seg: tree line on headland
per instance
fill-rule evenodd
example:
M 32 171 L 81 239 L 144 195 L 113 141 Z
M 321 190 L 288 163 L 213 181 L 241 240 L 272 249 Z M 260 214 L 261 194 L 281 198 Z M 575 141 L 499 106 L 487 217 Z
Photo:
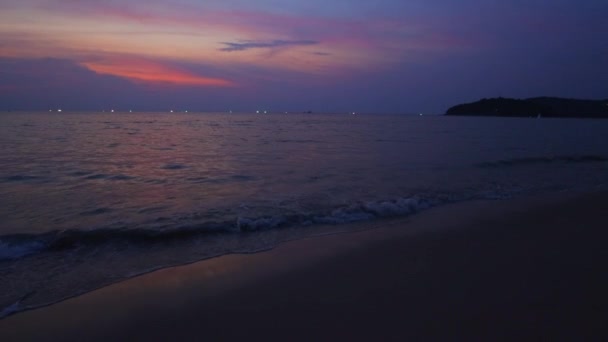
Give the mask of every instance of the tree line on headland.
M 552 97 L 539 97 L 524 99 L 500 98 L 481 99 L 475 102 L 457 105 L 452 107 L 447 110 L 446 115 L 463 116 L 491 116 L 514 117 L 544 117 L 567 118 L 608 118 L 608 100 L 591 100 L 571 99 Z

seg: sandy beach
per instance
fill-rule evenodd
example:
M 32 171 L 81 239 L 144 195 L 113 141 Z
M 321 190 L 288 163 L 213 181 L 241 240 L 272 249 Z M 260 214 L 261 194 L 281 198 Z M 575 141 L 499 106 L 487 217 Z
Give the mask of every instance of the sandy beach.
M 510 200 L 462 203 L 433 209 L 408 219 L 379 221 L 376 229 L 355 233 L 316 237 L 285 243 L 270 251 L 247 255 L 229 255 L 188 265 L 161 270 L 106 287 L 54 305 L 13 315 L 0 321 L 0 340 L 210 340 L 510 340 L 605 340 L 608 336 L 608 271 L 608 231 L 605 219 L 608 212 L 608 192 L 597 192 L 588 194 L 567 194 Z

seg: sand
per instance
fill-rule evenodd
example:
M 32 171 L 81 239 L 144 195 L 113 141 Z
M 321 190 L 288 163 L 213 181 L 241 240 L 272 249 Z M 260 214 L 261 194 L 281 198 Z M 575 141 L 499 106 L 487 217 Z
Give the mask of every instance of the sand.
M 0 321 L 0 340 L 210 340 L 514 340 L 604 340 L 608 339 L 608 203 L 608 193 L 568 194 L 513 200 L 464 203 L 433 209 L 409 219 L 376 222 L 377 229 L 356 233 L 318 237 L 285 243 L 270 251 L 248 255 L 230 255 L 147 274 L 50 306 L 13 315 Z

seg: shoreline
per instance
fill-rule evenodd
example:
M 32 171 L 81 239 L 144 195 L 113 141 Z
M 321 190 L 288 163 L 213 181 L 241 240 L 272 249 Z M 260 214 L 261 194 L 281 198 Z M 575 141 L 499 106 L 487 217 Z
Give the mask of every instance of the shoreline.
M 354 233 L 320 236 L 285 242 L 268 251 L 251 254 L 232 254 L 148 273 L 48 306 L 16 314 L 0 320 L 0 340 L 37 338 L 54 339 L 83 339 L 176 337 L 185 339 L 210 338 L 238 339 L 252 336 L 278 339 L 298 330 L 296 338 L 309 339 L 316 337 L 366 339 L 377 337 L 446 338 L 455 336 L 523 338 L 542 336 L 561 336 L 569 331 L 574 338 L 585 332 L 597 338 L 598 322 L 608 319 L 608 296 L 599 290 L 608 285 L 608 276 L 599 271 L 608 260 L 608 256 L 601 248 L 603 242 L 608 242 L 608 232 L 602 231 L 602 213 L 608 212 L 608 191 L 583 194 L 574 193 L 497 201 L 465 202 L 430 209 L 412 217 L 372 223 L 380 227 Z M 570 318 L 579 325 L 586 321 L 586 327 L 566 327 Z M 573 225 L 588 227 L 574 235 Z M 565 313 L 563 309 L 583 315 L 577 318 Z

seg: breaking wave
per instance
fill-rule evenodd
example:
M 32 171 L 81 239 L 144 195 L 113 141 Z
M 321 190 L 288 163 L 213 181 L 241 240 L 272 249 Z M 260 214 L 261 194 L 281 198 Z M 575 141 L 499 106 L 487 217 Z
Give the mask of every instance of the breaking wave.
M 195 224 L 188 224 L 168 229 L 158 229 L 101 228 L 90 230 L 75 230 L 54 231 L 38 234 L 19 234 L 7 235 L 0 237 L 0 260 L 12 260 L 47 251 L 55 252 L 84 247 L 93 247 L 104 244 L 119 243 L 140 244 L 171 241 L 214 234 L 234 234 L 297 226 L 308 226 L 318 224 L 329 224 L 334 225 L 375 219 L 380 218 L 410 215 L 438 204 L 439 199 L 431 200 L 413 197 L 353 204 L 336 208 L 325 213 L 306 213 L 251 217 L 238 217 L 234 220 L 221 222 L 207 222 Z

